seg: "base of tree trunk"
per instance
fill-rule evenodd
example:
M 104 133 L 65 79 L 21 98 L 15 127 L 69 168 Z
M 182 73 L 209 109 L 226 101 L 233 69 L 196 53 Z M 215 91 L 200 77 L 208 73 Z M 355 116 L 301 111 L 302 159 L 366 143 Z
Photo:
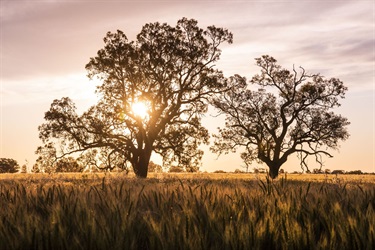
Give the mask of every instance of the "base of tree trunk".
M 275 167 L 268 169 L 270 170 L 269 172 L 269 176 L 273 179 L 277 178 L 279 173 L 279 167 Z
M 136 174 L 136 177 L 139 178 L 147 178 L 147 173 L 145 174 L 140 175 L 142 174 Z
M 141 178 L 147 178 L 148 172 L 148 162 L 146 166 L 146 164 L 142 164 L 141 166 L 141 164 L 136 167 L 133 167 L 136 177 Z

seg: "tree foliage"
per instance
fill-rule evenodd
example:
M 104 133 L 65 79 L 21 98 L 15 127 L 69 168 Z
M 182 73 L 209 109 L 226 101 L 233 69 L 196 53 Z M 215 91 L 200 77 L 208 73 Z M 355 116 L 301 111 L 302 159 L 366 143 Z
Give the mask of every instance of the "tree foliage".
M 214 68 L 214 63 L 219 59 L 221 52 L 218 46 L 224 42 L 232 43 L 232 34 L 225 29 L 211 26 L 204 30 L 197 26 L 197 21 L 183 18 L 173 27 L 167 24 L 153 23 L 146 24 L 137 36 L 136 41 L 129 41 L 124 33 L 119 30 L 114 33 L 108 32 L 104 40 L 104 48 L 99 50 L 96 57 L 91 58 L 86 67 L 89 77 L 102 79 L 102 84 L 96 88 L 100 98 L 99 102 L 81 115 L 77 115 L 75 104 L 67 97 L 53 101 L 49 110 L 45 115 L 46 122 L 39 127 L 40 137 L 47 146 L 51 143 L 58 144 L 62 156 L 95 148 L 105 148 L 111 154 L 121 155 L 125 161 L 131 164 L 137 176 L 147 178 L 148 166 L 152 152 L 162 155 L 164 163 L 170 164 L 175 161 L 179 166 L 190 167 L 198 166 L 203 153 L 198 147 L 202 143 L 208 143 L 209 133 L 201 124 L 201 117 L 207 110 L 207 104 L 212 95 L 224 91 L 226 83 L 221 71 Z M 137 103 L 143 103 L 147 108 L 147 114 L 142 117 L 134 111 L 133 106 Z
M 27 171 L 27 165 L 25 164 L 24 163 L 21 167 L 21 171 L 19 172 L 23 173 L 27 173 L 28 169 Z
M 314 156 L 316 161 L 322 165 L 322 156 L 333 156 L 326 150 L 338 148 L 339 141 L 346 140 L 349 136 L 347 129 L 349 123 L 347 119 L 331 111 L 339 105 L 339 98 L 344 98 L 347 89 L 339 79 L 335 78 L 326 79 L 318 74 L 309 75 L 303 68 L 290 71 L 281 67 L 273 57 L 263 56 L 256 59 L 256 64 L 261 68 L 261 73 L 254 76 L 250 81 L 251 86 L 257 86 L 258 90 L 251 90 L 245 78 L 238 75 L 234 76 L 230 79 L 230 90 L 221 94 L 214 102 L 215 107 L 226 116 L 226 127 L 220 129 L 213 147 L 213 151 L 219 153 L 234 151 L 239 147 L 246 148 L 241 157 L 248 163 L 255 160 L 263 162 L 269 167 L 271 177 L 276 178 L 280 168 L 287 160 L 291 154 L 297 153 L 301 161 L 301 166 L 309 170 L 306 159 L 310 156 Z
M 158 164 L 153 162 L 154 161 L 150 161 L 148 169 L 150 171 L 148 172 L 161 173 L 163 172 L 163 170 L 162 166 Z
M 58 172 L 81 172 L 83 171 L 83 167 L 75 158 L 71 157 L 65 157 L 56 162 L 55 171 Z
M 169 171 L 169 173 L 181 173 L 186 171 L 180 166 L 170 166 Z
M 16 160 L 9 158 L 0 158 L 0 173 L 15 173 L 19 171 L 19 165 Z
M 55 172 L 55 164 L 58 159 L 57 155 L 57 151 L 52 142 L 48 142 L 42 147 L 38 147 L 35 153 L 39 156 L 38 157 L 34 165 L 33 164 L 32 172 L 35 173 L 50 173 Z
M 113 152 L 109 147 L 102 147 L 104 148 L 86 150 L 78 159 L 78 160 L 85 170 L 94 171 L 125 171 L 127 174 L 129 171 L 129 167 L 126 160 L 123 155 L 118 152 Z

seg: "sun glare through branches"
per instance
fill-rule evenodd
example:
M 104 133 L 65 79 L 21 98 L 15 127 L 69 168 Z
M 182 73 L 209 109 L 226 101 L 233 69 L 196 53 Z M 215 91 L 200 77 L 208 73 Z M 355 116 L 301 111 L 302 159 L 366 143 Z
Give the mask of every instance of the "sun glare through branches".
M 146 104 L 142 102 L 137 102 L 133 104 L 132 105 L 132 110 L 135 115 L 143 119 L 148 115 L 148 108 Z

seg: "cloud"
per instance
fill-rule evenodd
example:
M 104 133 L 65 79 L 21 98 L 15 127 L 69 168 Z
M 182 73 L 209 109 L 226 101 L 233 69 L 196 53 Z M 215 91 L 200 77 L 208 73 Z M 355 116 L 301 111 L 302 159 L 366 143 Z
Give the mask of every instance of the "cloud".
M 237 73 L 251 76 L 255 70 L 253 59 L 264 54 L 269 54 L 277 58 L 282 65 L 289 68 L 294 64 L 301 65 L 314 72 L 319 72 L 328 76 L 344 76 L 353 86 L 367 88 L 371 87 L 374 56 L 374 28 L 372 8 L 369 2 L 356 1 L 334 2 L 286 1 L 273 2 L 241 1 L 235 2 L 219 1 L 214 4 L 210 1 L 138 2 L 121 2 L 115 1 L 103 2 L 69 1 L 49 1 L 21 2 L 13 1 L 4 3 L 1 19 L 2 21 L 1 80 L 26 80 L 75 74 L 84 71 L 85 64 L 103 45 L 102 39 L 107 31 L 121 29 L 132 41 L 145 23 L 154 21 L 167 22 L 172 25 L 180 18 L 184 16 L 197 19 L 201 27 L 212 25 L 228 28 L 234 35 L 234 44 L 222 47 L 222 59 L 218 64 L 228 76 Z
M 214 4 L 210 1 L 138 2 L 129 1 L 121 2 L 115 1 L 103 2 L 69 1 L 49 1 L 21 2 L 13 1 L 4 3 L 1 19 L 2 27 L 1 78 L 7 80 L 38 78 L 82 72 L 86 63 L 103 45 L 102 39 L 108 30 L 122 29 L 132 41 L 145 23 L 154 21 L 167 22 L 174 26 L 176 20 L 184 16 L 197 19 L 200 26 L 214 25 L 227 28 L 234 33 L 234 44 L 223 46 L 222 61 L 218 63 L 227 74 L 252 74 L 253 59 L 267 53 L 278 59 L 281 64 L 288 68 L 294 64 L 332 76 L 343 75 L 351 81 L 358 79 L 359 85 L 369 86 L 372 82 L 371 74 L 373 70 L 372 63 L 374 59 L 374 25 L 371 3 L 364 1 L 317 2 L 303 1 L 281 1 L 275 2 L 241 1 L 235 2 L 219 1 Z M 354 77 L 359 69 L 362 74 Z
M 33 78 L 26 80 L 10 80 L 2 82 L 1 94 L 2 98 L 1 103 L 2 107 L 19 106 L 38 103 L 50 103 L 55 99 L 59 99 L 66 96 L 69 97 L 75 101 L 89 101 L 94 102 L 97 98 L 95 92 L 95 88 L 98 84 L 98 81 L 94 80 L 92 81 L 87 78 L 84 73 L 80 74 L 74 74 L 61 76 Z

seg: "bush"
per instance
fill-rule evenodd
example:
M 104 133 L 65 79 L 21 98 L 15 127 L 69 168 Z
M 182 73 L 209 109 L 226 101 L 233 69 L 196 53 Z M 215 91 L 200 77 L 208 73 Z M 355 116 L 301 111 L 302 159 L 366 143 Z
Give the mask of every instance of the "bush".
M 360 170 L 353 170 L 355 171 L 350 171 L 346 173 L 349 174 L 360 175 L 364 173 Z
M 332 174 L 337 174 L 335 175 L 340 174 L 345 174 L 345 171 L 343 170 L 335 170 L 330 173 Z
M 214 173 L 226 173 L 226 171 L 221 170 L 218 170 L 214 171 Z

